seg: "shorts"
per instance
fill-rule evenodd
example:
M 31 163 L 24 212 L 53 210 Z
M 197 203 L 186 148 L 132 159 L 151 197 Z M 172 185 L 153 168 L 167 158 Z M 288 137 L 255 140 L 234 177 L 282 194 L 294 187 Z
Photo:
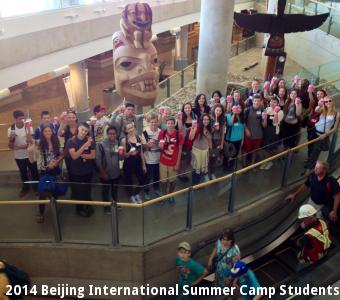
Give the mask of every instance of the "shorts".
M 160 166 L 160 181 L 164 183 L 165 182 L 172 182 L 176 181 L 177 171 L 176 169 L 175 171 L 175 167 L 171 166 L 167 166 L 161 163 Z
M 247 137 L 245 137 L 243 143 L 243 148 L 244 152 L 248 153 L 256 150 L 260 149 L 260 148 L 262 144 L 262 139 L 251 139 Z

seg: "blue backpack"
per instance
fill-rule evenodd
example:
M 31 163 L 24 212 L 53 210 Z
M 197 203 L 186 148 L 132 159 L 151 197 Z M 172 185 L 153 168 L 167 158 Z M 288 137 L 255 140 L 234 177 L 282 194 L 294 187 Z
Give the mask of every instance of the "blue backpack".
M 63 183 L 58 183 L 57 179 L 55 176 L 48 174 L 44 174 L 46 175 L 41 176 L 38 184 L 38 192 L 41 193 L 50 193 L 56 198 L 59 196 L 65 195 L 67 191 L 67 184 Z

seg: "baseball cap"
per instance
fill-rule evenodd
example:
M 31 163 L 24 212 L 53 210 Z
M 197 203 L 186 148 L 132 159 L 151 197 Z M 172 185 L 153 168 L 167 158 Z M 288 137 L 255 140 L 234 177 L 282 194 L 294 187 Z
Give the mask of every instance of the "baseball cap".
M 106 109 L 105 108 L 103 105 L 96 105 L 93 110 L 94 113 L 97 113 Z
M 191 251 L 191 247 L 189 243 L 187 242 L 182 242 L 178 245 L 178 249 L 182 248 L 188 251 Z

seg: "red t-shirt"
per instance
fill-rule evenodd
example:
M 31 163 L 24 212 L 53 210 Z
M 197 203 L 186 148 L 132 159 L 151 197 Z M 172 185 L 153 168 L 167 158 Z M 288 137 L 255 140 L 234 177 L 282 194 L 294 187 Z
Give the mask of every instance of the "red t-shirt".
M 176 135 L 176 129 L 171 135 L 167 130 L 164 138 L 164 130 L 163 130 L 159 133 L 158 140 L 160 140 L 164 139 L 165 142 L 163 150 L 161 150 L 160 157 L 160 163 L 164 165 L 172 167 L 176 166 L 178 157 L 179 150 L 179 146 L 184 144 L 183 138 L 181 133 L 179 131 Z M 179 141 L 175 140 L 177 136 Z

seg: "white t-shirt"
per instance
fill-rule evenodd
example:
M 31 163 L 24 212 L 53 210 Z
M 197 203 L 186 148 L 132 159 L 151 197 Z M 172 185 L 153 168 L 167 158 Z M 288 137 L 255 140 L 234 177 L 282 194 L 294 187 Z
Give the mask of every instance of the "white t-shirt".
M 147 144 L 150 139 L 156 141 L 156 146 L 152 147 L 152 148 L 147 150 L 143 150 L 144 155 L 146 164 L 159 164 L 160 160 L 160 149 L 158 145 L 158 137 L 161 130 L 158 128 L 157 127 L 157 131 L 152 131 L 149 129 L 145 130 L 147 133 L 148 137 L 147 141 L 143 133 L 141 137 L 142 144 Z
M 17 128 L 16 124 L 15 126 L 15 137 L 14 146 L 22 146 L 27 144 L 27 135 L 28 131 L 32 136 L 34 134 L 33 129 L 32 127 L 28 129 L 24 126 L 21 128 Z M 14 153 L 15 159 L 24 159 L 28 158 L 28 153 L 27 149 L 21 149 L 17 150 L 14 150 Z M 11 131 L 12 131 L 11 127 L 9 128 L 8 129 L 8 137 L 12 136 L 11 135 Z

